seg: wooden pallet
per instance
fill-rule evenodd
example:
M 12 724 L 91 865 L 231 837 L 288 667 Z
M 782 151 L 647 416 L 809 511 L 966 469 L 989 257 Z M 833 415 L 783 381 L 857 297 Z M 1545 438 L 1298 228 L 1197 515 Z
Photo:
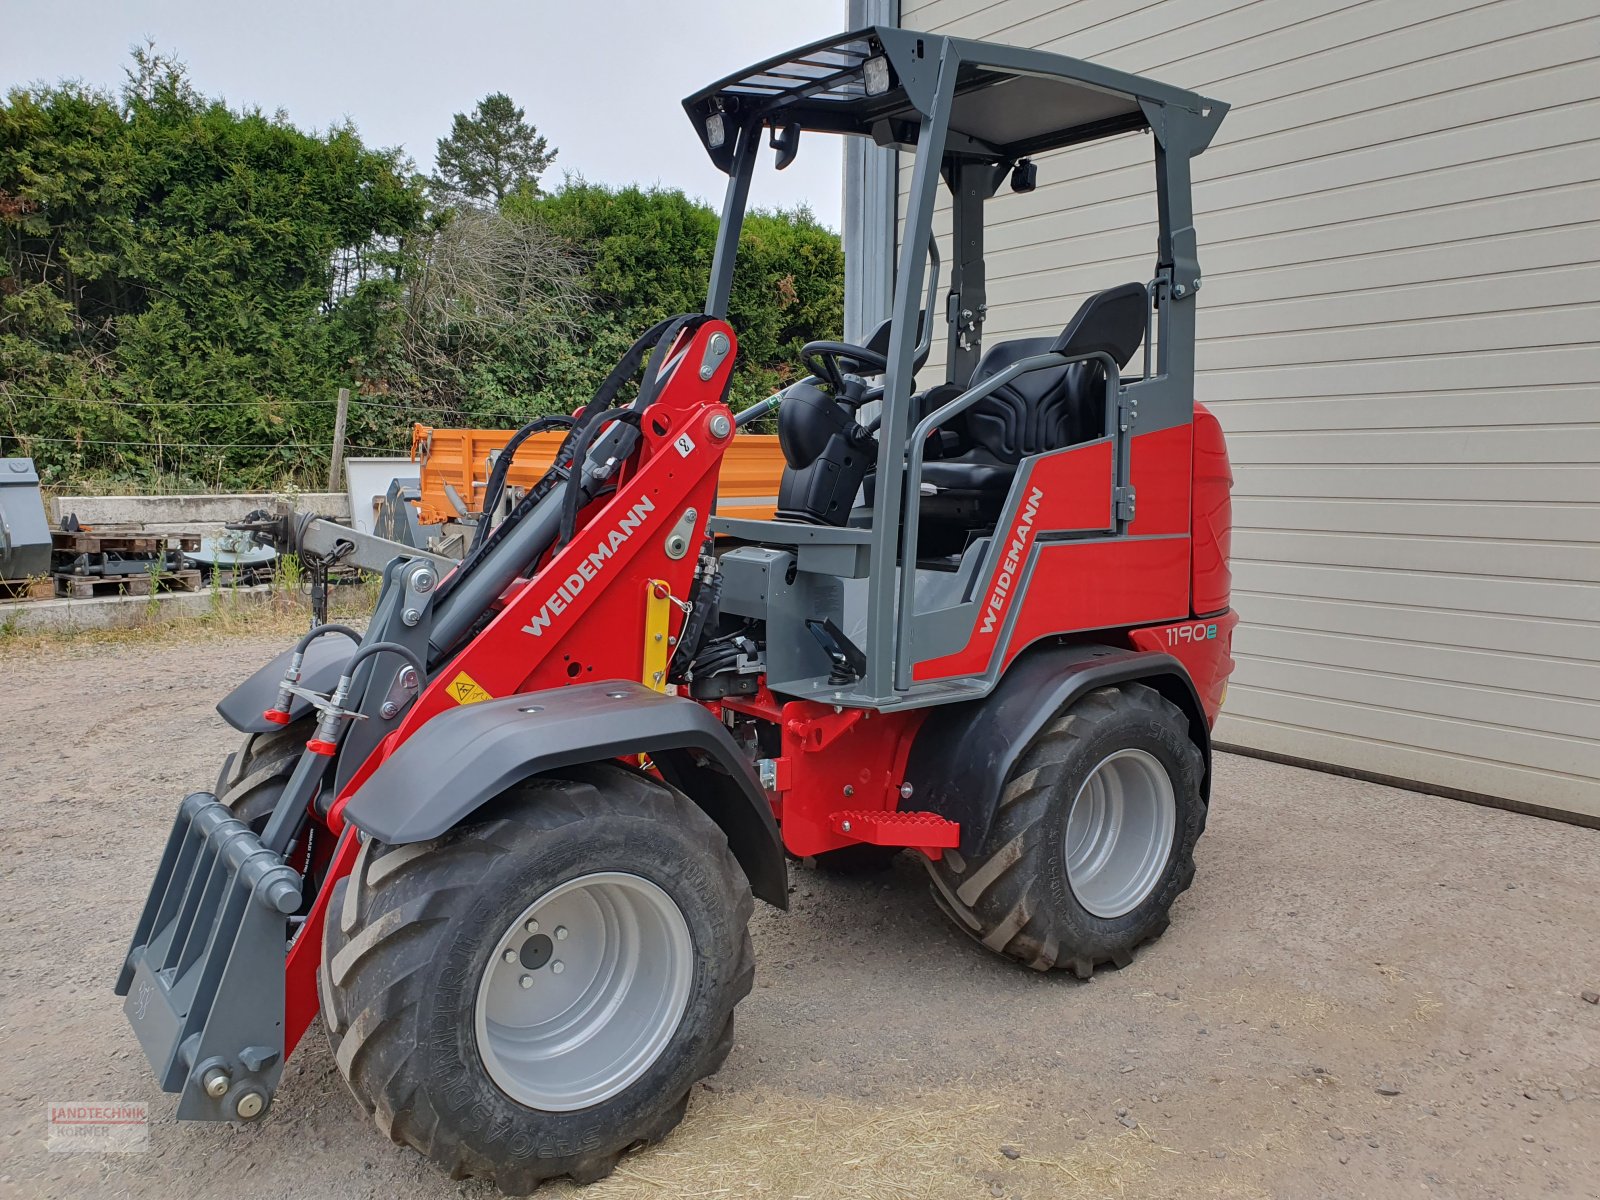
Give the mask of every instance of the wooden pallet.
M 165 591 L 199 591 L 202 584 L 199 570 L 183 570 L 158 574 L 136 573 L 124 576 L 97 576 L 58 574 L 53 576 L 56 595 L 73 598 L 85 598 L 112 595 L 150 596 L 153 590 Z
M 140 531 L 115 531 L 99 532 L 91 529 L 80 531 L 52 531 L 53 547 L 56 553 L 69 555 L 111 553 L 125 556 L 132 555 L 159 554 L 169 550 L 191 552 L 200 549 L 200 535 L 187 533 L 169 534 L 153 534 Z
M 16 580 L 0 580 L 0 600 L 27 600 L 53 598 L 56 594 L 55 581 L 46 575 L 30 579 Z

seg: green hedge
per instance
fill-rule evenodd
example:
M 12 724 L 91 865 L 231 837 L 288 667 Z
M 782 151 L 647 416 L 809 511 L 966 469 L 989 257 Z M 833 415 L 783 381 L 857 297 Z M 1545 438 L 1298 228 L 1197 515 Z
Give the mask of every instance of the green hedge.
M 495 425 L 582 404 L 638 332 L 664 315 L 701 308 L 716 230 L 716 213 L 676 192 L 570 182 L 555 194 L 510 195 L 491 234 L 542 260 L 565 282 L 558 296 L 489 278 L 496 316 L 483 321 L 484 295 L 451 297 L 423 312 L 416 302 L 431 257 L 448 251 L 450 212 L 429 212 L 424 185 L 398 152 L 366 148 L 352 126 L 311 134 L 258 111 L 237 111 L 191 90 L 179 67 L 142 53 L 120 97 L 72 84 L 11 91 L 0 109 L 0 454 L 30 453 L 48 480 L 240 488 L 314 482 L 325 470 L 337 388 L 352 388 L 351 453 L 406 450 L 410 422 Z M 730 316 L 741 341 L 735 403 L 750 403 L 795 375 L 800 343 L 840 333 L 844 256 L 837 236 L 800 211 L 751 213 L 746 221 Z

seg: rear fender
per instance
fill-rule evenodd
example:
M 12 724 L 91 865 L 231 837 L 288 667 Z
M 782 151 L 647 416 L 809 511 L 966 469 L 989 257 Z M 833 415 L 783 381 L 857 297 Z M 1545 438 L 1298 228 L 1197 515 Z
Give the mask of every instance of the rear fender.
M 367 777 L 342 808 L 345 821 L 390 845 L 424 841 L 453 828 L 487 802 L 534 775 L 572 765 L 641 754 L 649 754 L 664 779 L 690 797 L 722 829 L 756 896 L 781 909 L 787 906 L 786 864 L 771 807 L 751 768 L 721 723 L 693 700 L 658 693 L 636 682 L 607 682 L 528 693 L 456 707 L 429 719 Z
M 240 684 L 217 704 L 216 710 L 234 729 L 246 733 L 267 733 L 282 727 L 264 719 L 263 713 L 275 706 L 279 687 L 293 653 L 292 648 L 281 653 Z M 342 636 L 331 635 L 314 639 L 305 649 L 300 686 L 314 692 L 329 693 L 334 689 L 345 665 L 355 652 L 355 644 Z M 290 721 L 296 720 L 312 710 L 309 702 L 296 695 L 290 707 Z
M 907 780 L 913 785 L 917 807 L 958 822 L 961 829 L 960 853 L 971 858 L 983 847 L 999 803 L 1004 781 L 1035 736 L 1055 715 L 1093 689 L 1123 682 L 1140 682 L 1155 689 L 1184 711 L 1205 763 L 1201 794 L 1209 801 L 1211 750 L 1208 724 L 1191 679 L 1180 661 L 1165 653 L 1083 644 L 1036 646 L 1013 662 L 993 691 L 984 699 L 936 708 L 920 728 L 907 765 Z

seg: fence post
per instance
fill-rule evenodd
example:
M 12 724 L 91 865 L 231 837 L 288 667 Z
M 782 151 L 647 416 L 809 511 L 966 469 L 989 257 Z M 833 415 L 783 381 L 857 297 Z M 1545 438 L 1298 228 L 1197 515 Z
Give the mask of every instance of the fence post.
M 339 491 L 339 477 L 344 453 L 347 417 L 350 394 L 348 387 L 342 387 L 338 389 L 336 418 L 328 479 L 328 492 Z

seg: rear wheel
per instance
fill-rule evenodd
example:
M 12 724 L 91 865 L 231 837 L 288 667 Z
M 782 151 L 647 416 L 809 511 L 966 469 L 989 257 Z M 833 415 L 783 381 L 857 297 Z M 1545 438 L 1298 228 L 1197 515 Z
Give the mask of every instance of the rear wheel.
M 1040 970 L 1067 966 L 1086 979 L 1098 964 L 1128 965 L 1137 946 L 1160 935 L 1168 925 L 1171 904 L 1194 880 L 1193 851 L 1207 817 L 1202 792 L 1203 760 L 1182 711 L 1148 686 L 1132 683 L 1094 690 L 1044 727 L 1007 777 L 995 818 L 979 853 L 969 861 L 956 851 L 929 865 L 937 901 L 958 926 L 989 948 Z
M 753 956 L 746 926 L 753 906 L 748 884 L 717 826 L 684 795 L 652 778 L 607 762 L 534 779 L 486 808 L 471 822 L 427 843 L 393 846 L 370 840 L 332 898 L 320 975 L 325 1019 L 338 1064 L 357 1099 L 392 1139 L 420 1150 L 457 1178 L 482 1177 L 515 1194 L 563 1174 L 583 1183 L 605 1176 L 628 1149 L 660 1139 L 682 1118 L 693 1083 L 719 1069 L 731 1046 L 733 1008 L 752 986 Z

